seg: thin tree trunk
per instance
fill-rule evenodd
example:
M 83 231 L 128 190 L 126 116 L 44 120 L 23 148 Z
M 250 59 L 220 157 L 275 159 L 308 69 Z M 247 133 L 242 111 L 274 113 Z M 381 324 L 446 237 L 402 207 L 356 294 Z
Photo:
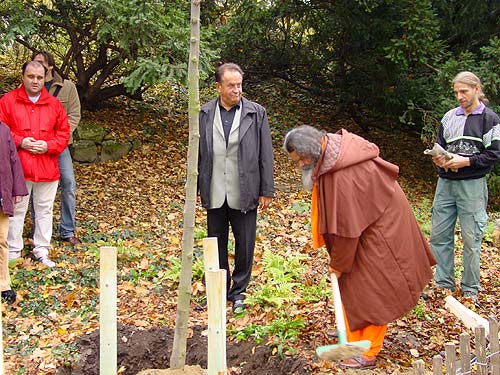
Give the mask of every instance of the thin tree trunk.
M 199 136 L 199 123 L 198 116 L 200 108 L 199 89 L 199 60 L 200 38 L 200 0 L 191 0 L 191 25 L 190 52 L 188 70 L 189 103 L 188 107 L 189 117 L 189 139 L 187 161 L 186 199 L 184 209 L 184 218 L 182 248 L 182 257 L 180 281 L 178 291 L 178 299 L 173 347 L 170 362 L 170 369 L 178 369 L 184 367 L 186 358 L 187 338 L 192 278 L 192 267 L 196 203 Z

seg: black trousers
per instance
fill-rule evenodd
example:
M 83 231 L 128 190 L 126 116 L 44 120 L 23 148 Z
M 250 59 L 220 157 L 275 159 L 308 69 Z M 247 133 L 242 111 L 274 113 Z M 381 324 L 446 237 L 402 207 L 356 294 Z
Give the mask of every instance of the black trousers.
M 257 209 L 244 213 L 239 210 L 230 209 L 226 201 L 221 208 L 207 210 L 208 237 L 217 237 L 220 269 L 226 269 L 228 291 L 227 296 L 228 301 L 242 300 L 246 297 L 241 293 L 244 293 L 250 281 L 253 262 L 254 251 L 256 235 L 256 225 Z M 230 225 L 235 239 L 235 251 L 234 268 L 232 274 L 230 273 L 228 257 L 228 245 L 229 227 Z

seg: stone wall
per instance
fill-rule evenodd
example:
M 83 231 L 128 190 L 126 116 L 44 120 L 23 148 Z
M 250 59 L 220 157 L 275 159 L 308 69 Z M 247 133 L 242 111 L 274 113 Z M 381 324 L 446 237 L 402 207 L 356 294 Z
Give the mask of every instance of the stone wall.
M 81 122 L 74 133 L 74 141 L 70 147 L 73 160 L 80 163 L 92 163 L 105 162 L 111 160 L 117 160 L 131 151 L 141 147 L 141 141 L 137 139 L 124 141 L 115 139 L 111 136 L 105 128 L 98 124 L 85 122 Z

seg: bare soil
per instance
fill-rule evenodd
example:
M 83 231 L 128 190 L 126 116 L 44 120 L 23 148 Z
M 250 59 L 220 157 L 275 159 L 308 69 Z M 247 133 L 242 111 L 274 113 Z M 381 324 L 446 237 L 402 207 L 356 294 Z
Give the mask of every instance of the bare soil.
M 143 370 L 152 369 L 168 369 L 174 334 L 172 329 L 160 329 L 142 330 L 137 327 L 118 325 L 118 356 L 117 367 L 125 370 L 119 374 L 130 375 L 135 375 Z M 272 348 L 264 345 L 258 345 L 250 341 L 233 342 L 235 341 L 227 341 L 227 365 L 229 374 L 262 375 L 302 375 L 309 374 L 305 359 L 298 357 L 292 358 L 288 357 L 282 358 L 272 354 Z M 99 375 L 99 329 L 89 334 L 80 337 L 77 341 L 80 358 L 76 368 L 59 367 L 55 375 Z M 200 374 L 199 370 L 194 365 L 198 365 L 202 368 L 207 368 L 207 337 L 202 332 L 207 328 L 198 326 L 194 328 L 192 337 L 188 338 L 186 364 L 192 366 L 182 373 L 191 375 Z

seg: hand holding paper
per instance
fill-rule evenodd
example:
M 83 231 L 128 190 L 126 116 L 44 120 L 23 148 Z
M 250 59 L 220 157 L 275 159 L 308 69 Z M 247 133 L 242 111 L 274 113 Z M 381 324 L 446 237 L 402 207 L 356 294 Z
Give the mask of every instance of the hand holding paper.
M 437 143 L 434 143 L 434 145 L 432 149 L 428 149 L 424 150 L 424 154 L 429 155 L 433 157 L 444 156 L 447 160 L 451 160 L 454 156 L 455 155 L 445 150 L 442 146 Z M 458 170 L 454 168 L 451 168 L 452 172 L 457 172 Z M 447 168 L 443 168 L 446 170 L 447 172 Z

